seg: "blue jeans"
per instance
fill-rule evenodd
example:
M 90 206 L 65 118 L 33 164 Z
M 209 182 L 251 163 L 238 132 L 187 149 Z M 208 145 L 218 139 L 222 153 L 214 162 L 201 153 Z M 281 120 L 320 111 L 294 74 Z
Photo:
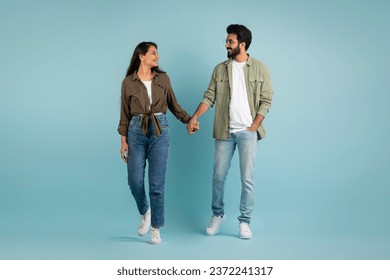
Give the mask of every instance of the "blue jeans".
M 257 145 L 257 132 L 253 132 L 248 130 L 244 130 L 236 133 L 231 133 L 229 140 L 215 140 L 214 171 L 212 185 L 212 207 L 213 215 L 220 216 L 224 214 L 224 192 L 225 182 L 231 163 L 232 158 L 236 148 L 237 147 L 239 154 L 239 162 L 241 178 L 241 196 L 239 209 L 241 214 L 238 218 L 240 222 L 250 223 L 251 218 L 251 214 L 253 210 L 254 190 L 254 180 L 253 176 Z
M 149 123 L 148 130 L 146 135 L 142 132 L 141 125 L 142 116 L 133 116 L 129 125 L 127 139 L 129 147 L 129 152 L 127 164 L 128 174 L 128 183 L 132 194 L 136 202 L 139 213 L 143 215 L 147 212 L 149 206 L 145 192 L 144 180 L 145 174 L 146 161 L 148 161 L 149 196 L 151 212 L 151 225 L 157 228 L 164 225 L 164 201 L 165 179 L 168 156 L 169 144 L 169 132 L 168 123 L 165 114 L 155 116 L 161 125 L 161 134 L 158 138 L 154 132 L 154 127 L 150 118 Z

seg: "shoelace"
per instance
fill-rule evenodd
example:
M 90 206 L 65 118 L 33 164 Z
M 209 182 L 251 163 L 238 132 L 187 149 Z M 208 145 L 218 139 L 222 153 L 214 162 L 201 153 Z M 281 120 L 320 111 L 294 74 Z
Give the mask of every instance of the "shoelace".
M 152 229 L 151 233 L 152 237 L 152 239 L 160 239 L 159 232 L 158 230 Z

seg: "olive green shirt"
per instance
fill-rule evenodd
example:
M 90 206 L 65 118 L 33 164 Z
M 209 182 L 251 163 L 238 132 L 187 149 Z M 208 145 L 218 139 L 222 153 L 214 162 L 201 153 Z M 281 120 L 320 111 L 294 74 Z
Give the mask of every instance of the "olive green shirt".
M 215 105 L 213 136 L 216 139 L 228 139 L 230 136 L 229 120 L 230 116 L 229 111 L 231 95 L 230 90 L 232 87 L 232 59 L 229 59 L 215 66 L 207 91 L 206 89 L 202 102 L 209 107 L 213 107 Z M 269 110 L 271 105 L 273 94 L 272 82 L 266 65 L 259 61 L 249 56 L 244 69 L 244 73 L 246 85 L 248 101 L 253 120 L 259 114 L 265 117 Z M 261 139 L 265 137 L 265 131 L 262 124 L 257 128 L 258 138 Z
M 167 74 L 154 72 L 155 76 L 152 81 L 152 104 L 150 104 L 150 100 L 148 96 L 146 87 L 135 72 L 124 79 L 122 83 L 121 96 L 121 108 L 120 119 L 118 129 L 119 134 L 123 136 L 127 136 L 128 128 L 132 115 L 143 115 L 142 126 L 143 131 L 146 135 L 149 117 L 152 119 L 156 135 L 159 136 L 161 129 L 158 121 L 154 115 L 156 113 L 166 113 L 168 108 L 181 122 L 188 123 L 190 117 L 185 110 L 181 107 L 177 101 L 171 85 L 170 80 Z

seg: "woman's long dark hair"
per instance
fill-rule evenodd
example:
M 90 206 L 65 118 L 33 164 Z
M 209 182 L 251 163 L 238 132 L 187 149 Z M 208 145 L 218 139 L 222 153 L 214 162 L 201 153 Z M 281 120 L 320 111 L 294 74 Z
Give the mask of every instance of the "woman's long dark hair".
M 134 73 L 139 68 L 140 64 L 140 55 L 145 55 L 151 46 L 154 46 L 157 50 L 157 44 L 153 42 L 140 42 L 136 47 L 133 53 L 126 75 L 126 77 Z M 163 71 L 157 66 L 152 68 L 152 71 L 154 71 L 158 73 L 166 73 Z

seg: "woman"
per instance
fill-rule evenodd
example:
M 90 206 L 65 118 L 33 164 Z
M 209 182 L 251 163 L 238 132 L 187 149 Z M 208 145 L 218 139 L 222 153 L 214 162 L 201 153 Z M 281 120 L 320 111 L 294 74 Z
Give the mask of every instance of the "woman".
M 155 244 L 161 243 L 159 228 L 164 225 L 164 198 L 165 178 L 168 155 L 169 141 L 169 132 L 166 114 L 168 108 L 181 122 L 188 123 L 190 117 L 187 113 L 178 103 L 175 97 L 168 75 L 158 68 L 159 56 L 156 43 L 151 42 L 141 42 L 135 49 L 125 78 L 122 83 L 121 102 L 121 113 L 118 131 L 121 136 L 121 157 L 127 163 L 129 187 L 137 205 L 138 210 L 141 215 L 141 222 L 137 232 L 141 236 L 147 235 L 151 226 L 151 234 L 150 243 Z M 148 161 L 148 171 L 150 208 L 145 194 L 144 179 L 146 160 Z

